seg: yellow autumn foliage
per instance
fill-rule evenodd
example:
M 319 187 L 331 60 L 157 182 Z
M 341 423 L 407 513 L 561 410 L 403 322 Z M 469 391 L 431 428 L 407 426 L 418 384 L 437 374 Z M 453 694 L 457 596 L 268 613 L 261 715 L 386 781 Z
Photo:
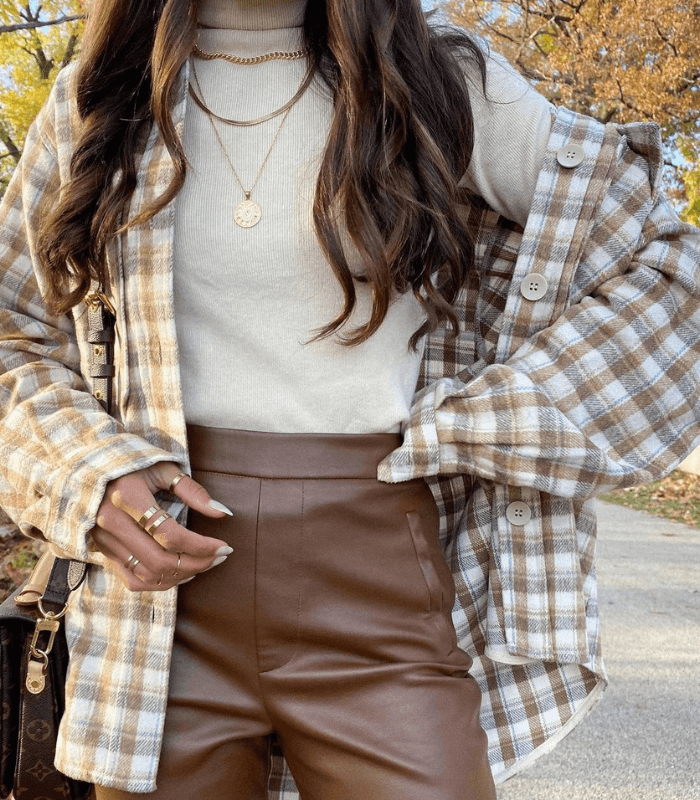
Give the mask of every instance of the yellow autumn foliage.
M 675 166 L 674 184 L 677 200 L 684 201 L 688 218 L 698 221 L 698 197 L 700 142 L 700 4 L 697 0 L 497 0 L 446 0 L 445 7 L 452 20 L 485 38 L 508 58 L 554 102 L 591 115 L 604 122 L 655 121 L 663 127 L 669 147 L 669 159 Z
M 83 24 L 81 19 L 58 24 L 0 33 L 0 195 L 18 160 L 28 128 L 48 95 L 58 70 L 74 58 Z M 0 0 L 0 27 L 51 21 L 84 14 L 83 0 L 24 0 L 20 2 Z

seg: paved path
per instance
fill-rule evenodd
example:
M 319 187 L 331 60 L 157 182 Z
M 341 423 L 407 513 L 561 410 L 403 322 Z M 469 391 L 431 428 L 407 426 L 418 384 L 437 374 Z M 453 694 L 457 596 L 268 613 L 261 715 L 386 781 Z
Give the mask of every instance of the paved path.
M 611 504 L 600 502 L 598 560 L 603 639 L 603 651 L 611 683 L 598 707 L 554 751 L 499 788 L 499 800 L 700 800 L 700 530 Z

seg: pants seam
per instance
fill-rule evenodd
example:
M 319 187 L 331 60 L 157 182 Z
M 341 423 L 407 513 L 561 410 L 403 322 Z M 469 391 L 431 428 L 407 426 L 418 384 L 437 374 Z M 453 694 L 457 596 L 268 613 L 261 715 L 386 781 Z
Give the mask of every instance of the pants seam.
M 298 587 L 297 616 L 296 645 L 295 652 L 298 652 L 300 648 L 300 640 L 302 601 L 302 572 L 304 560 L 305 515 L 305 484 L 302 480 L 301 489 L 301 520 L 299 550 L 298 561 L 298 571 L 297 575 Z
M 256 514 L 255 533 L 254 586 L 253 592 L 255 609 L 253 613 L 254 625 L 254 639 L 257 683 L 260 700 L 269 724 L 273 727 L 262 684 L 259 645 L 258 616 L 258 587 L 257 583 L 259 571 L 258 570 L 258 564 L 259 550 L 258 543 L 263 480 L 258 477 L 258 502 Z
M 302 587 L 302 573 L 304 549 L 305 525 L 305 480 L 293 479 L 301 484 L 300 521 L 300 535 L 296 561 L 297 571 L 297 601 L 295 645 L 291 654 L 287 660 L 268 669 L 261 671 L 259 657 L 257 660 L 259 685 L 262 693 L 262 678 L 267 674 L 287 667 L 298 658 L 301 650 L 301 621 L 303 596 Z M 272 717 L 266 708 L 268 718 L 272 725 Z M 261 486 L 263 481 L 268 479 L 261 479 Z M 256 643 L 257 641 L 257 627 L 256 629 Z

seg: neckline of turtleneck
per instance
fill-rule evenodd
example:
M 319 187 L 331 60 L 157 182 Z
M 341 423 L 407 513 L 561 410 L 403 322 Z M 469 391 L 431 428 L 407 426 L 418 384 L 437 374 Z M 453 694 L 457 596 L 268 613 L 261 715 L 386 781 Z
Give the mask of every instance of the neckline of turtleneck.
M 270 30 L 284 28 L 298 27 L 302 25 L 307 0 L 200 0 L 198 8 L 198 24 L 205 28 L 243 30 Z

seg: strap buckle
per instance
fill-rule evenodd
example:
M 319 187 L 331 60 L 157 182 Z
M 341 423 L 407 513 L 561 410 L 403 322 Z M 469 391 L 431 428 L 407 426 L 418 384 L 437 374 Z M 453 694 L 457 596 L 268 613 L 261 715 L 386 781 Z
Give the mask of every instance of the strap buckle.
M 109 310 L 112 315 L 116 317 L 116 310 L 112 302 L 103 291 L 93 291 L 86 296 L 84 302 L 95 310 L 101 306 Z

